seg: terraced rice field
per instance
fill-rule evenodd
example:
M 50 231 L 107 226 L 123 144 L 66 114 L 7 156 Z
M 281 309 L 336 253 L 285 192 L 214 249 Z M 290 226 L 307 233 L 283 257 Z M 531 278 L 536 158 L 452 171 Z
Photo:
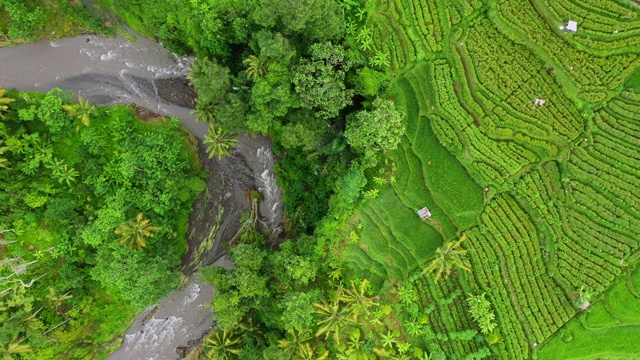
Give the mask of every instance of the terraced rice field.
M 497 358 L 591 358 L 606 355 L 627 356 L 640 349 L 623 343 L 639 333 L 640 300 L 631 280 L 621 281 L 637 267 L 640 234 L 640 7 L 627 0 L 490 1 L 470 0 L 379 0 L 368 23 L 374 30 L 377 51 L 389 52 L 394 80 L 391 92 L 407 114 L 407 131 L 398 150 L 389 155 L 396 167 L 396 182 L 382 187 L 378 198 L 365 202 L 356 212 L 358 240 L 351 243 L 346 256 L 354 269 L 380 286 L 386 279 L 404 280 L 427 265 L 437 247 L 466 233 L 472 273 L 461 273 L 455 283 L 463 292 L 486 293 L 496 314 L 502 341 L 490 346 Z M 577 291 L 583 287 L 593 294 L 593 311 L 585 317 L 575 304 Z M 466 324 L 467 307 L 463 302 L 445 315 L 453 323 Z M 426 297 L 439 298 L 431 279 L 427 275 L 415 283 Z M 478 347 L 451 346 L 448 351 L 459 358 L 476 351 Z M 415 212 L 426 205 L 432 213 L 431 219 L 422 222 Z M 577 33 L 559 29 L 570 19 L 578 22 Z M 588 343 L 590 335 L 609 344 L 603 347 Z M 572 342 L 565 342 L 570 331 L 574 334 Z M 604 326 L 587 325 L 600 321 Z

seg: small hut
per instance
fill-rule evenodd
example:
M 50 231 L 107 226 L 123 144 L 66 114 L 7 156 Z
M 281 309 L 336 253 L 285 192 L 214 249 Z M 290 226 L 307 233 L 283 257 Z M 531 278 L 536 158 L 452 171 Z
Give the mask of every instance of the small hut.
M 421 218 L 423 220 L 429 219 L 431 216 L 431 214 L 427 207 L 423 207 L 422 209 L 418 210 L 418 214 Z
M 577 27 L 578 25 L 576 21 L 569 20 L 567 23 L 566 28 L 566 30 L 571 32 L 575 32 L 577 31 Z

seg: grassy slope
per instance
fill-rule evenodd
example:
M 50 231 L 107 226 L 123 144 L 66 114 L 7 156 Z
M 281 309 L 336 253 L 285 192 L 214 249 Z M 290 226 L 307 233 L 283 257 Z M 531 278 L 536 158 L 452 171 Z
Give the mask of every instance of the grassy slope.
M 376 274 L 376 284 L 384 277 L 404 279 L 411 270 L 423 265 L 441 243 L 443 238 L 447 240 L 454 238 L 458 232 L 474 225 L 477 221 L 477 215 L 483 207 L 482 189 L 472 180 L 457 160 L 438 142 L 429 125 L 429 120 L 419 114 L 419 108 L 411 85 L 405 79 L 398 79 L 394 86 L 399 93 L 409 121 L 407 133 L 400 147 L 390 158 L 397 164 L 397 182 L 391 186 L 387 186 L 375 201 L 366 202 L 356 213 L 362 224 L 361 238 L 366 239 L 366 245 L 350 245 L 347 255 L 363 275 Z M 432 219 L 423 222 L 417 215 L 416 210 L 426 206 L 432 212 Z M 371 260 L 377 263 L 367 271 Z
M 538 358 L 542 360 L 550 359 L 636 359 L 640 358 L 640 343 L 636 340 L 640 338 L 640 299 L 637 285 L 640 285 L 640 268 L 637 268 L 632 276 L 623 277 L 606 293 L 603 300 L 595 304 L 589 311 L 570 322 L 560 335 L 553 338 L 538 354 Z

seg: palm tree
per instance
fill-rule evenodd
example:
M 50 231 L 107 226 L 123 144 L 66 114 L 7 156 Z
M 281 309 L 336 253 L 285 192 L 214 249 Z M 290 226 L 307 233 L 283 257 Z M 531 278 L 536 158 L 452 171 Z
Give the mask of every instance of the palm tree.
M 446 278 L 453 272 L 455 268 L 461 268 L 467 271 L 470 271 L 470 266 L 463 257 L 468 251 L 460 248 L 460 246 L 465 239 L 466 241 L 466 234 L 463 234 L 458 241 L 453 242 L 453 241 L 448 242 L 439 247 L 436 251 L 436 258 L 432 260 L 429 266 L 424 269 L 421 274 L 429 273 L 435 270 L 436 275 L 435 278 L 435 283 L 442 277 Z
M 258 57 L 254 55 L 250 55 L 247 59 L 243 60 L 243 64 L 248 65 L 248 68 L 246 69 L 247 77 L 250 79 L 264 76 L 267 72 L 267 61 L 262 60 Z
M 82 96 L 78 95 L 78 104 L 68 105 L 62 105 L 62 108 L 67 111 L 70 116 L 79 118 L 84 126 L 90 126 L 90 117 L 91 113 L 95 110 L 95 106 L 90 104 L 88 100 L 83 99 Z
M 60 183 L 64 182 L 69 186 L 71 186 L 71 183 L 75 182 L 75 177 L 79 176 L 79 173 L 74 168 L 67 165 L 63 165 L 61 169 L 56 171 L 54 170 L 51 176 Z
M 392 348 L 394 344 L 398 341 L 397 336 L 398 335 L 390 330 L 389 331 L 388 329 L 387 334 L 382 334 L 381 336 L 382 340 L 382 344 L 384 348 Z
M 199 79 L 203 78 L 206 73 L 206 69 L 211 65 L 211 61 L 207 58 L 198 58 L 189 68 L 189 73 L 187 78 L 192 86 L 195 81 L 199 80 Z
M 221 331 L 219 329 L 206 339 L 205 346 L 205 354 L 209 360 L 228 360 L 235 359 L 240 352 L 238 346 L 240 342 L 240 338 L 231 333 L 226 330 Z
M 230 156 L 231 154 L 230 149 L 235 146 L 238 142 L 237 135 L 229 133 L 216 126 L 212 124 L 209 128 L 209 134 L 205 135 L 203 143 L 209 145 L 206 150 L 210 158 L 217 156 L 220 161 L 224 155 Z
M 7 91 L 0 87 L 0 118 L 5 118 L 2 114 L 2 112 L 7 110 L 8 108 L 8 104 L 14 101 L 15 100 L 7 97 L 3 97 L 6 92 Z
M 146 246 L 146 238 L 152 236 L 151 232 L 161 229 L 150 224 L 150 220 L 143 219 L 142 213 L 139 213 L 135 219 L 121 225 L 115 230 L 115 234 L 120 235 L 120 245 L 127 244 L 131 250 L 136 244 L 139 249 Z
M 23 341 L 23 339 L 13 338 L 8 345 L 0 344 L 0 351 L 3 360 L 10 360 L 14 359 L 13 355 L 18 354 L 24 354 L 31 351 L 30 345 L 23 345 L 19 344 Z
M 46 297 L 46 298 L 52 306 L 53 305 L 54 309 L 58 309 L 62 303 L 64 301 L 73 297 L 70 293 L 71 292 L 68 292 L 64 294 L 58 294 L 54 288 L 53 287 L 49 287 L 49 293 Z
M 329 334 L 333 332 L 334 339 L 339 345 L 339 336 L 340 330 L 352 322 L 354 322 L 351 311 L 349 309 L 340 306 L 341 288 L 339 287 L 336 292 L 336 294 L 332 302 L 328 304 L 324 298 L 320 304 L 316 303 L 313 304 L 315 313 L 320 315 L 323 319 L 317 323 L 319 328 L 315 335 L 317 337 L 325 333 L 325 338 L 328 338 Z
M 351 281 L 350 287 L 342 292 L 340 298 L 343 301 L 348 304 L 348 308 L 354 320 L 362 313 L 366 314 L 370 313 L 370 308 L 374 306 L 378 306 L 377 300 L 379 296 L 370 297 L 366 295 L 368 284 L 368 279 L 363 279 L 357 287 L 353 281 Z
M 345 354 L 348 355 L 350 360 L 364 360 L 375 359 L 375 355 L 371 354 L 364 349 L 365 343 L 361 338 L 359 328 L 350 335 L 349 340 Z
M 210 103 L 206 103 L 199 98 L 196 98 L 196 108 L 190 113 L 197 116 L 197 121 L 212 122 L 215 118 L 215 113 L 213 105 Z
M 299 331 L 295 330 L 289 330 L 287 334 L 291 335 L 291 339 L 287 338 L 278 341 L 278 347 L 284 350 L 287 355 L 289 359 L 294 358 L 303 358 L 305 354 L 307 356 L 310 349 L 308 342 L 313 337 L 309 335 L 307 330 Z M 306 349 L 308 345 L 309 349 Z M 312 349 L 310 353 L 313 353 Z

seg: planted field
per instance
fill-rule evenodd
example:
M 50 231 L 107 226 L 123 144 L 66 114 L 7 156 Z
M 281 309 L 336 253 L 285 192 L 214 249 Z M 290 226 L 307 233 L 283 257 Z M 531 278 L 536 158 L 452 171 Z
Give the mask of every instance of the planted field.
M 468 232 L 470 256 L 474 270 L 473 274 L 476 282 L 483 292 L 486 291 L 495 307 L 504 342 L 499 345 L 501 351 L 516 357 L 526 358 L 531 349 L 548 338 L 560 327 L 573 316 L 575 311 L 563 291 L 549 277 L 546 271 L 543 254 L 534 225 L 529 217 L 511 196 L 500 196 L 488 204 L 482 216 L 482 225 Z
M 415 282 L 418 293 L 420 306 L 426 310 L 428 320 L 427 324 L 428 329 L 420 340 L 434 343 L 446 354 L 452 355 L 462 359 L 471 354 L 478 352 L 487 345 L 480 335 L 463 335 L 464 332 L 474 331 L 475 327 L 471 318 L 468 314 L 468 308 L 464 300 L 466 295 L 457 278 L 447 282 L 440 282 L 436 284 L 429 278 L 422 277 Z
M 395 183 L 386 186 L 377 199 L 369 200 L 356 211 L 361 224 L 357 246 L 353 244 L 347 254 L 354 267 L 376 274 L 378 285 L 387 277 L 400 280 L 428 265 L 439 245 L 466 234 L 465 248 L 472 266 L 472 272 L 458 271 L 456 276 L 436 285 L 427 275 L 415 282 L 424 310 L 439 311 L 438 320 L 429 323 L 433 332 L 456 332 L 475 327 L 463 305 L 455 310 L 434 305 L 451 298 L 455 289 L 474 295 L 485 292 L 495 313 L 500 340 L 489 347 L 496 358 L 525 359 L 537 356 L 544 359 L 627 357 L 640 352 L 636 345 L 624 344 L 638 334 L 640 274 L 631 272 L 637 265 L 640 242 L 640 8 L 622 0 L 499 1 L 488 3 L 481 1 L 381 0 L 369 20 L 378 29 L 376 46 L 390 52 L 395 80 L 390 91 L 407 114 L 407 130 L 398 150 L 388 155 L 395 165 Z M 438 346 L 449 356 L 462 358 L 488 344 L 489 333 L 471 342 L 436 339 Z M 585 294 L 590 294 L 592 311 L 578 320 Z M 433 216 L 423 223 L 414 212 L 427 205 Z M 570 19 L 579 23 L 577 33 L 559 29 Z M 589 343 L 589 336 L 608 344 Z
M 619 53 L 629 52 L 640 53 L 640 16 L 630 7 L 630 3 L 624 1 L 578 0 L 570 0 L 552 1 L 546 0 L 541 8 L 549 16 L 545 18 L 550 26 L 558 26 L 569 20 L 578 21 L 580 30 L 570 40 L 595 50 Z
M 635 272 L 629 271 L 607 292 L 602 300 L 593 306 L 592 310 L 573 320 L 537 354 L 540 360 L 552 359 L 616 358 L 625 359 L 637 359 L 640 352 L 640 344 L 637 340 L 640 336 L 640 287 L 640 268 L 635 270 Z

